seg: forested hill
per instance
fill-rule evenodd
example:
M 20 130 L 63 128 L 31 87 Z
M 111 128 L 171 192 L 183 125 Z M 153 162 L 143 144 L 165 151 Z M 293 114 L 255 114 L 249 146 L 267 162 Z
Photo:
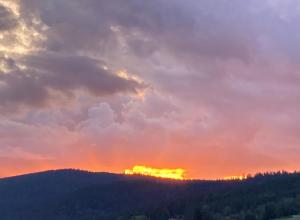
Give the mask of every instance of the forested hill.
M 173 181 L 150 178 L 103 173 L 95 173 L 73 170 L 58 170 L 38 173 L 9 178 L 0 179 L 0 210 L 1 220 L 116 220 L 138 219 L 165 220 L 172 218 L 192 220 L 221 220 L 225 219 L 232 220 L 266 220 L 300 213 L 300 173 L 291 174 L 285 173 L 261 174 L 244 181 Z

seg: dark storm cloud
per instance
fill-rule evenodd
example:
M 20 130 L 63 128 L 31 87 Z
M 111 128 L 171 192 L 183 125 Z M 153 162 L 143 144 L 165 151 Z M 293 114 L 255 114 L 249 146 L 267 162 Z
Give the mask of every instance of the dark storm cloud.
M 78 89 L 84 89 L 96 95 L 108 95 L 120 92 L 129 92 L 133 93 L 137 92 L 137 89 L 141 89 L 145 86 L 133 80 L 122 78 L 112 73 L 104 68 L 105 63 L 101 61 L 86 57 L 80 56 L 61 56 L 45 54 L 44 55 L 30 56 L 25 59 L 26 64 L 33 67 L 39 72 L 41 72 L 41 83 L 46 86 L 48 85 L 53 89 L 64 92 L 65 91 L 70 91 Z
M 10 108 L 9 111 L 13 110 L 20 104 L 24 104 L 36 106 L 42 104 L 48 96 L 48 92 L 44 86 L 40 84 L 40 77 L 35 74 L 27 75 L 21 72 L 15 72 L 12 74 L 0 74 L 0 80 L 1 84 L 0 89 L 0 98 L 1 106 L 0 110 L 4 110 L 8 107 Z
M 256 43 L 252 31 L 254 28 L 254 18 L 263 16 L 258 12 L 251 12 L 247 4 L 243 4 L 237 0 L 228 2 L 212 1 L 205 0 L 197 2 L 189 0 L 184 2 L 177 0 L 170 2 L 165 0 L 143 1 L 129 0 L 131 1 L 123 1 L 119 0 L 111 1 L 106 0 L 100 1 L 89 0 L 80 2 L 74 1 L 51 1 L 43 2 L 32 0 L 23 1 L 24 10 L 29 7 L 36 8 L 40 11 L 41 18 L 51 29 L 48 41 L 48 48 L 52 50 L 66 50 L 73 51 L 77 49 L 105 50 L 107 43 L 115 43 L 115 36 L 111 29 L 112 25 L 120 28 L 126 40 L 133 42 L 139 43 L 141 39 L 134 39 L 131 33 L 138 32 L 144 34 L 144 36 L 151 39 L 153 44 L 157 44 L 167 48 L 175 53 L 179 51 L 193 56 L 205 56 L 219 58 L 228 58 L 235 57 L 241 59 L 248 59 L 251 55 L 251 51 Z M 140 48 L 139 46 L 133 45 L 132 49 Z
M 300 36 L 294 32 L 300 18 L 298 8 L 293 6 L 296 2 L 291 0 L 286 5 L 286 11 L 278 11 L 276 7 L 281 8 L 281 3 L 273 7 L 269 1 L 250 0 L 246 2 L 239 0 L 226 1 L 222 0 L 203 0 L 199 1 L 189 0 L 184 1 L 178 0 L 171 1 L 165 0 L 142 1 L 136 0 L 113 0 L 101 0 L 73 1 L 69 0 L 61 1 L 48 1 L 26 0 L 22 3 L 23 12 L 25 19 L 28 12 L 38 11 L 42 21 L 51 28 L 48 34 L 47 50 L 72 52 L 80 50 L 87 50 L 91 52 L 105 54 L 111 52 L 110 49 L 118 46 L 118 37 L 111 27 L 119 27 L 120 34 L 130 50 L 138 56 L 143 55 L 149 55 L 155 50 L 162 48 L 166 49 L 175 56 L 194 62 L 204 57 L 210 59 L 238 59 L 248 62 L 255 59 L 255 55 L 270 46 L 273 49 L 280 50 L 291 56 L 299 58 L 299 44 L 296 43 Z
M 22 61 L 29 67 L 26 71 L 16 70 L 9 74 L 0 74 L 0 82 L 2 83 L 0 87 L 0 101 L 3 108 L 18 104 L 24 104 L 36 106 L 40 106 L 46 104 L 51 98 L 50 91 L 55 91 L 65 95 L 72 95 L 74 91 L 83 90 L 97 96 L 103 96 L 115 94 L 121 92 L 136 93 L 138 89 L 143 89 L 145 86 L 133 80 L 122 78 L 106 70 L 102 67 L 104 63 L 100 61 L 85 57 L 77 56 L 66 56 L 55 54 L 50 54 L 46 53 L 24 57 Z
M 4 31 L 9 30 L 13 28 L 17 25 L 17 21 L 14 15 L 9 9 L 0 4 L 0 31 Z

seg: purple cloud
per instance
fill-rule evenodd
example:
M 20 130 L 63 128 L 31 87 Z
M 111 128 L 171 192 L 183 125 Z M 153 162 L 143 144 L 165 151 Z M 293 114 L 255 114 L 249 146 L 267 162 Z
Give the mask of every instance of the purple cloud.
M 253 0 L 249 1 L 233 0 L 170 1 L 166 0 L 141 1 L 137 0 L 88 0 L 84 1 L 62 0 L 39 1 L 35 0 L 22 0 L 19 5 L 19 14 L 6 5 L 0 7 L 0 30 L 3 35 L 0 45 L 3 49 L 0 53 L 0 110 L 3 114 L 0 119 L 0 154 L 7 162 L 10 154 L 22 159 L 22 164 L 30 170 L 40 167 L 73 167 L 119 171 L 136 163 L 151 163 L 148 165 L 185 166 L 196 177 L 215 177 L 276 169 L 299 170 L 299 135 L 300 87 L 299 61 L 300 57 L 300 34 L 298 26 L 300 15 L 300 5 L 298 0 Z M 26 135 L 15 138 L 22 130 Z M 43 156 L 47 162 L 41 163 Z

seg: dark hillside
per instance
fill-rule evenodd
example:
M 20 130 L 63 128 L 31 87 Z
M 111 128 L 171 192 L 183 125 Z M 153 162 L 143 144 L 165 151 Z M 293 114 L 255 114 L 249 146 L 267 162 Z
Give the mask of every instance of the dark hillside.
M 128 176 L 105 173 L 94 173 L 72 170 L 63 170 L 59 171 L 52 171 L 20 176 L 11 178 L 0 179 L 0 208 L 1 220 L 87 220 L 97 220 L 130 219 L 136 215 L 145 215 L 154 220 L 166 220 L 172 217 L 181 216 L 188 220 L 197 220 L 201 219 L 210 220 L 220 220 L 224 219 L 233 220 L 265 220 L 300 213 L 300 174 L 275 173 L 275 174 L 258 175 L 245 181 L 175 181 L 133 176 Z

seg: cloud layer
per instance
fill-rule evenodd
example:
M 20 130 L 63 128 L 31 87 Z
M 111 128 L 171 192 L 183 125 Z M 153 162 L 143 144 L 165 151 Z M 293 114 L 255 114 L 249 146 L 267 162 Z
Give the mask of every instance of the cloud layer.
M 241 0 L 200 0 L 173 1 L 163 0 L 144 1 L 134 0 L 88 0 L 84 1 L 64 0 L 52 0 L 46 1 L 30 0 L 14 1 L 0 0 L 0 163 L 2 176 L 51 168 L 71 167 L 119 172 L 135 164 L 186 168 L 192 177 L 212 178 L 261 171 L 283 169 L 292 170 L 299 169 L 300 149 L 300 139 L 297 133 L 300 129 L 300 86 L 299 62 L 300 58 L 300 33 L 298 26 L 300 18 L 300 5 L 298 0 L 251 0 L 246 2 Z

